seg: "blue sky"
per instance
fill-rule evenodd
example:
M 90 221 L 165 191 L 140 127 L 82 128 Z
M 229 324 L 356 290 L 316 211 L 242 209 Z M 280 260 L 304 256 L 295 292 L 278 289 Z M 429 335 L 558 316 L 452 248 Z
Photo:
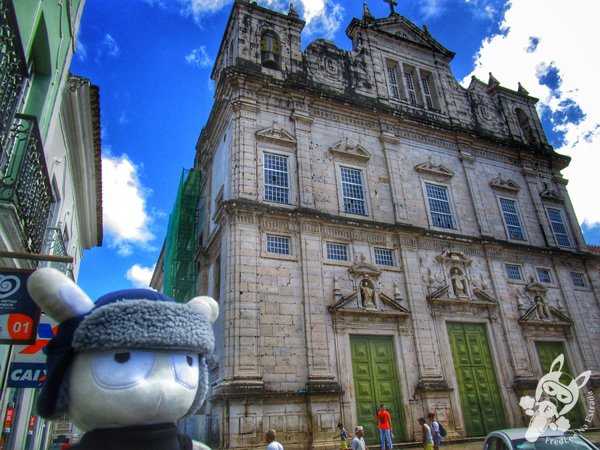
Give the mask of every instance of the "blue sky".
M 214 87 L 210 75 L 233 0 L 87 0 L 71 69 L 73 73 L 86 77 L 100 87 L 103 161 L 104 245 L 84 252 L 78 282 L 93 299 L 111 290 L 147 285 L 164 239 L 169 216 L 183 169 L 193 167 L 196 141 L 212 107 Z M 567 6 L 563 0 L 399 0 L 395 10 L 419 26 L 426 24 L 433 37 L 457 54 L 451 66 L 456 79 L 466 86 L 472 74 L 487 82 L 489 71 L 506 87 L 516 90 L 518 81 L 534 96 L 540 99 L 538 109 L 548 135 L 556 150 L 574 158 L 564 174 L 569 181 L 568 189 L 588 243 L 600 245 L 600 209 L 596 198 L 600 192 L 600 178 L 596 175 L 600 162 L 600 92 L 592 63 L 592 42 L 597 42 L 595 18 L 600 8 L 587 0 L 571 0 Z M 362 17 L 363 1 L 319 0 L 294 0 L 294 6 L 307 23 L 303 35 L 303 48 L 313 39 L 324 38 L 332 40 L 342 49 L 351 49 L 344 30 L 353 17 Z M 368 6 L 374 17 L 386 17 L 391 12 L 384 0 L 368 0 Z M 286 12 L 290 2 L 277 0 L 258 0 L 259 5 Z

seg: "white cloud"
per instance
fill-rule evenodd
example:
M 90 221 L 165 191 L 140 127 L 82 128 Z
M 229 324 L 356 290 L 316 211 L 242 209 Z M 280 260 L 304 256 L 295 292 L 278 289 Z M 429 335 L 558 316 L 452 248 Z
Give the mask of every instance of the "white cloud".
M 307 34 L 318 34 L 322 37 L 332 39 L 342 22 L 343 9 L 341 5 L 332 0 L 300 0 L 293 3 L 301 18 L 306 21 L 306 25 L 305 30 Z M 232 0 L 179 0 L 182 6 L 182 13 L 193 17 L 198 22 L 205 15 L 217 12 L 226 7 L 230 7 Z M 290 0 L 261 0 L 258 4 L 263 7 L 275 10 L 286 14 L 289 10 Z M 152 5 L 157 3 L 160 4 L 159 0 L 146 0 L 148 4 Z M 430 1 L 439 1 L 437 0 L 427 0 Z
M 133 283 L 136 288 L 148 288 L 155 268 L 155 264 L 151 267 L 144 267 L 138 264 L 134 264 L 133 266 L 129 268 L 126 274 L 126 278 Z
M 215 63 L 208 55 L 206 51 L 206 47 L 202 44 L 199 48 L 192 50 L 189 54 L 185 56 L 186 62 L 191 65 L 201 68 L 206 68 L 211 67 Z
M 85 62 L 87 59 L 87 49 L 85 45 L 81 40 L 77 39 L 76 44 L 76 50 L 75 54 L 78 58 L 80 61 Z
M 318 35 L 327 39 L 332 39 L 342 24 L 344 11 L 341 5 L 333 2 L 326 2 L 323 0 L 302 0 L 302 9 L 304 12 L 304 19 L 307 23 L 304 31 L 309 35 Z
M 112 57 L 117 58 L 120 54 L 120 48 L 116 41 L 110 34 L 106 33 L 100 45 L 99 56 L 101 56 L 105 53 Z
M 102 156 L 103 212 L 104 230 L 108 238 L 109 246 L 116 248 L 121 255 L 130 255 L 134 247 L 149 248 L 149 244 L 155 237 L 148 229 L 150 219 L 146 211 L 146 199 L 147 191 L 142 185 L 138 176 L 139 167 L 131 162 L 127 155 L 122 155 L 118 157 Z
M 554 129 L 564 133 L 564 143 L 555 150 L 572 157 L 572 163 L 563 173 L 569 181 L 568 190 L 579 220 L 591 226 L 600 226 L 600 209 L 595 201 L 590 201 L 590 196 L 600 192 L 600 177 L 595 173 L 600 165 L 600 89 L 594 64 L 592 43 L 597 42 L 597 20 L 588 0 L 573 0 L 567 4 L 561 0 L 512 0 L 506 12 L 502 35 L 495 36 L 484 42 L 476 59 L 474 75 L 486 82 L 490 71 L 506 87 L 516 90 L 518 81 L 535 97 L 539 98 L 538 109 L 540 113 L 544 110 L 554 113 L 565 112 L 565 101 L 575 106 L 585 115 L 579 122 L 554 120 Z M 553 90 L 541 84 L 537 76 L 551 66 L 559 77 L 560 88 Z M 463 80 L 463 85 L 468 83 L 470 75 Z

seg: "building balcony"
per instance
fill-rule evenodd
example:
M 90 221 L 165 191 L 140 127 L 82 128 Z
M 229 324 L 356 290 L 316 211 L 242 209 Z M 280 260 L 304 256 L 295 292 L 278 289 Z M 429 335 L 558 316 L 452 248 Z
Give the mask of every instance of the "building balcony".
M 22 48 L 20 37 L 14 12 L 12 8 L 12 2 L 7 0 L 0 0 L 0 47 L 2 51 L 0 55 L 0 154 L 4 153 L 14 118 L 22 98 L 22 93 L 28 77 L 26 58 Z
M 62 226 L 60 224 L 56 227 L 47 227 L 43 245 L 43 250 L 44 254 L 59 256 L 69 256 L 67 252 L 67 247 L 62 230 Z M 41 264 L 46 267 L 51 267 L 63 273 L 74 281 L 73 269 L 71 263 L 57 262 L 47 262 Z
M 17 227 L 21 232 L 21 244 L 25 251 L 36 254 L 41 251 L 53 197 L 49 175 L 47 170 L 38 122 L 35 117 L 16 113 L 12 125 L 5 138 L 6 144 L 2 149 L 0 156 L 0 204 L 14 208 L 18 222 Z

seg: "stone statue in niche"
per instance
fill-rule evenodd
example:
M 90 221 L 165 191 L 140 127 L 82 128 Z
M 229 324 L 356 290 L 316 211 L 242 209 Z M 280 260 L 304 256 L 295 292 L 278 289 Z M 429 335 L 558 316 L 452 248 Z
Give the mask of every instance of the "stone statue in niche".
M 459 298 L 469 297 L 468 296 L 467 280 L 462 271 L 457 267 L 453 267 L 450 272 L 451 277 L 451 281 L 454 295 Z
M 373 284 L 366 276 L 361 283 L 360 287 L 362 303 L 363 307 L 368 308 L 376 308 L 375 304 L 374 297 L 375 292 Z
M 549 319 L 549 315 L 548 308 L 545 302 L 545 301 L 541 295 L 536 295 L 534 298 L 535 310 L 535 314 L 538 320 L 545 320 Z

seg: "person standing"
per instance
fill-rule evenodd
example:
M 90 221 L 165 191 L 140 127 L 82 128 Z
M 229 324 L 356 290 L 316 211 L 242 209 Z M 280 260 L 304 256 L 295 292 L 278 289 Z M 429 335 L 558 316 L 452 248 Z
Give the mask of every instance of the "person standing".
M 422 433 L 423 439 L 423 446 L 424 450 L 433 450 L 433 440 L 430 428 L 426 423 L 426 419 L 422 417 L 418 419 L 418 422 L 421 426 Z
M 368 447 L 367 447 L 363 437 L 364 433 L 364 428 L 361 426 L 356 426 L 355 429 L 355 433 L 351 445 L 352 450 L 368 450 Z
M 381 404 L 377 416 L 374 421 L 377 425 L 379 430 L 380 438 L 380 446 L 381 450 L 392 450 L 392 443 L 391 434 L 392 432 L 391 417 L 389 413 L 386 409 L 385 404 Z
M 439 422 L 435 420 L 435 414 L 432 412 L 428 412 L 427 419 L 429 420 L 433 443 L 433 450 L 439 450 L 441 445 L 442 435 L 441 437 Z
M 266 450 L 284 450 L 284 447 L 280 443 L 276 441 L 276 431 L 273 429 L 269 429 L 266 433 L 265 438 L 266 436 L 266 441 L 268 444 L 266 448 Z

